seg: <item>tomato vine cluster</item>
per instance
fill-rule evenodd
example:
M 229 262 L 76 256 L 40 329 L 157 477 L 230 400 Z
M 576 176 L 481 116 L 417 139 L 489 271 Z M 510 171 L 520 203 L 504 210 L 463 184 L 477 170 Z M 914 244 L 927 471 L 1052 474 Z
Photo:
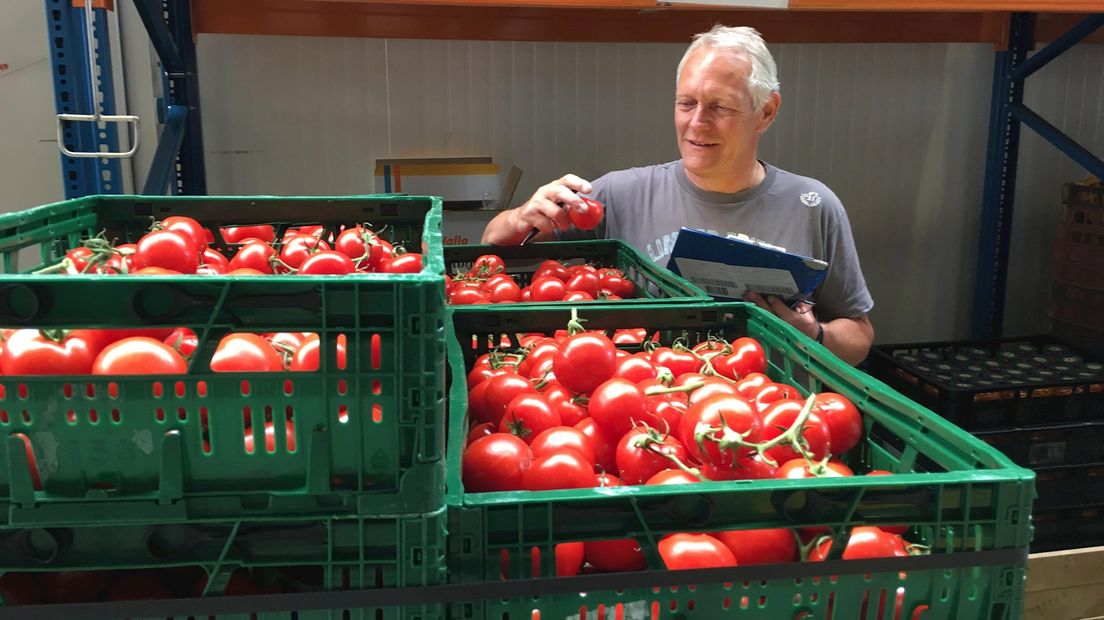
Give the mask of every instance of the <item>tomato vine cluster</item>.
M 172 216 L 154 223 L 150 231 L 134 242 L 116 245 L 101 236 L 86 240 L 82 246 L 70 250 L 61 261 L 38 272 L 47 273 L 126 275 L 278 275 L 289 274 L 312 275 L 343 275 L 367 272 L 398 273 L 419 273 L 422 268 L 422 254 L 408 252 L 384 239 L 367 225 L 343 226 L 334 231 L 315 225 L 286 228 L 277 243 L 276 230 L 271 224 L 220 228 L 219 235 L 229 249 L 225 255 L 210 245 L 216 242 L 214 233 L 194 219 L 186 216 Z
M 446 297 L 449 303 L 455 305 L 532 302 L 561 302 L 609 301 L 632 298 L 637 294 L 636 285 L 618 268 L 601 268 L 590 265 L 567 265 L 557 260 L 547 260 L 541 263 L 531 276 L 528 285 L 522 286 L 515 277 L 507 273 L 504 260 L 497 254 L 480 255 L 468 271 L 446 276 Z

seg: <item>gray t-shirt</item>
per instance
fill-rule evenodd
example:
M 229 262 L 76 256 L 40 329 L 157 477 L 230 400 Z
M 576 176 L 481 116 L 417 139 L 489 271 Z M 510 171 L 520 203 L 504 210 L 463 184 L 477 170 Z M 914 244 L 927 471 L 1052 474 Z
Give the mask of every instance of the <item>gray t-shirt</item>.
M 605 204 L 606 214 L 601 226 L 588 234 L 570 230 L 563 238 L 596 237 L 620 239 L 643 252 L 660 265 L 666 265 L 680 227 L 689 227 L 723 235 L 744 235 L 785 249 L 790 252 L 823 260 L 829 263 L 828 273 L 814 295 L 817 316 L 822 320 L 844 317 L 855 318 L 870 311 L 873 306 L 860 266 L 847 215 L 837 196 L 822 182 L 785 171 L 765 163 L 766 177 L 758 186 L 733 194 L 706 191 L 694 185 L 686 175 L 683 162 L 679 160 L 663 164 L 611 172 L 594 181 L 591 197 Z

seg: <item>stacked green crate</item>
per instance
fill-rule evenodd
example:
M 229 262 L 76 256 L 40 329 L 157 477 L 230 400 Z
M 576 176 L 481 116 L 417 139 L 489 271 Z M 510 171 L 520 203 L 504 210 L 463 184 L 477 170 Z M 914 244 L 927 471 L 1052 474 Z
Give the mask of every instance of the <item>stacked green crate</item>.
M 890 470 L 893 476 L 720 482 L 669 486 L 466 494 L 461 481 L 461 455 L 467 433 L 465 368 L 492 343 L 524 333 L 553 331 L 566 325 L 572 309 L 508 307 L 495 311 L 454 309 L 452 315 L 458 346 L 450 350 L 451 373 L 448 469 L 450 581 L 473 584 L 507 581 L 486 599 L 453 605 L 452 618 L 475 619 L 572 617 L 715 618 L 729 612 L 750 618 L 854 618 L 874 606 L 869 601 L 899 601 L 905 619 L 923 608 L 925 618 L 1018 618 L 1021 613 L 1034 475 L 1016 466 L 995 450 L 876 381 L 850 367 L 773 316 L 749 304 L 708 304 L 646 305 L 625 309 L 605 305 L 576 307 L 587 329 L 645 328 L 666 344 L 681 336 L 693 344 L 714 335 L 729 338 L 746 335 L 757 338 L 768 354 L 770 378 L 797 386 L 802 392 L 833 390 L 852 400 L 864 414 L 866 437 L 848 463 L 857 471 Z M 910 525 L 908 539 L 931 546 L 931 556 L 820 564 L 802 563 L 717 569 L 688 575 L 665 571 L 654 549 L 660 537 L 672 532 L 826 526 L 843 537 L 852 525 Z M 552 579 L 556 543 L 634 537 L 648 556 L 651 571 Z
M 0 531 L 10 539 L 47 528 L 62 541 L 127 540 L 148 527 L 204 527 L 236 522 L 246 529 L 263 521 L 301 521 L 330 532 L 361 527 L 364 546 L 320 540 L 309 555 L 328 571 L 360 567 L 381 579 L 342 581 L 343 587 L 418 586 L 443 581 L 439 539 L 444 535 L 444 305 L 440 199 L 408 196 L 310 197 L 171 197 L 93 196 L 0 216 L 0 246 L 5 274 L 0 281 L 0 327 L 133 328 L 188 326 L 199 335 L 198 346 L 184 375 L 0 377 L 0 430 L 6 436 L 0 466 Z M 211 227 L 268 223 L 281 232 L 287 225 L 323 224 L 328 230 L 368 222 L 390 240 L 424 253 L 424 269 L 416 274 L 369 273 L 344 276 L 159 276 L 37 275 L 29 272 L 59 260 L 67 250 L 101 231 L 121 243 L 138 239 L 155 219 L 186 214 Z M 229 332 L 316 332 L 321 342 L 319 371 L 288 373 L 213 373 L 209 364 L 219 340 Z M 98 567 L 133 568 L 178 564 L 186 560 L 121 556 L 98 562 Z M 62 570 L 87 561 L 78 546 L 39 565 L 42 570 Z M 404 562 L 403 538 L 387 532 L 422 530 L 424 535 L 408 537 L 418 549 L 418 563 Z M 0 572 L 29 568 L 18 555 L 4 555 Z M 35 252 L 38 264 L 19 271 L 20 252 Z M 217 556 L 187 559 L 212 571 Z M 286 432 L 262 432 L 261 419 Z M 236 539 L 214 536 L 230 549 Z M 339 364 L 339 341 L 347 353 Z

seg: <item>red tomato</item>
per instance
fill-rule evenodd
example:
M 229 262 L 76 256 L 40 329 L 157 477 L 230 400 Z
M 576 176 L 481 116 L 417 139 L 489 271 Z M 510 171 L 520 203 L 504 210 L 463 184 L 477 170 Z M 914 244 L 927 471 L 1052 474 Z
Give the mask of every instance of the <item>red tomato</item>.
M 501 274 L 505 272 L 505 264 L 501 256 L 493 255 L 482 255 L 476 258 L 471 269 L 467 272 L 473 277 L 486 278 L 497 274 Z
M 552 277 L 537 277 L 530 283 L 530 293 L 533 302 L 547 302 L 562 301 L 567 290 L 562 280 Z
M 476 440 L 486 436 L 493 435 L 496 431 L 496 427 L 489 423 L 479 423 L 472 427 L 468 434 L 465 442 L 465 446 L 470 444 Z
M 342 253 L 330 250 L 323 250 L 314 253 L 302 262 L 298 271 L 298 275 L 346 275 L 354 272 L 356 268 L 351 258 Z
M 575 302 L 594 301 L 595 297 L 589 293 L 582 291 L 571 290 L 566 293 L 562 301 L 569 302 Z
M 720 394 L 691 405 L 684 415 L 677 434 L 688 450 L 691 457 L 701 463 L 729 469 L 734 467 L 738 456 L 747 454 L 750 450 L 734 446 L 722 448 L 717 440 L 723 440 L 724 434 L 733 432 L 745 436 L 744 441 L 751 443 L 758 442 L 761 431 L 761 420 L 749 402 L 740 396 Z
M 181 327 L 176 329 L 162 341 L 177 351 L 186 359 L 192 355 L 198 344 L 198 338 L 196 333 L 192 329 Z
M 317 371 L 320 367 L 320 337 L 314 333 L 303 338 L 302 344 L 292 357 L 288 369 L 292 371 Z M 330 368 L 345 368 L 347 363 L 346 343 L 344 338 L 338 338 L 336 342 L 336 367 L 332 362 Z
M 420 273 L 423 268 L 423 264 L 422 255 L 417 253 L 405 253 L 398 256 L 382 259 L 379 264 L 378 271 L 386 273 Z
M 762 412 L 763 426 L 760 441 L 768 441 L 783 434 L 797 419 L 805 403 L 799 400 L 784 399 L 773 402 Z M 821 460 L 830 454 L 830 436 L 827 424 L 815 413 L 811 413 L 805 422 L 800 435 L 804 440 L 806 449 L 810 452 L 814 460 Z M 776 462 L 781 463 L 802 457 L 801 453 L 795 451 L 792 445 L 785 443 L 767 450 L 765 454 Z
M 772 382 L 767 375 L 760 373 L 751 373 L 736 383 L 737 391 L 744 397 L 749 399 L 754 398 L 755 394 L 765 385 Z
M 187 370 L 187 362 L 176 350 L 160 341 L 146 337 L 129 337 L 115 342 L 104 348 L 95 359 L 91 374 L 100 375 L 184 374 Z
M 482 407 L 478 407 L 469 411 L 470 415 L 481 422 L 489 422 L 498 426 L 505 415 L 508 406 L 517 396 L 536 392 L 529 380 L 514 374 L 507 373 L 492 377 L 485 382 L 487 386 L 484 392 Z
M 758 412 L 762 413 L 772 403 L 778 400 L 786 399 L 797 400 L 802 398 L 796 389 L 788 385 L 776 383 L 769 383 L 762 386 L 752 399 L 752 401 Z
M 775 529 L 738 530 L 716 532 L 711 534 L 722 542 L 731 550 L 739 565 L 748 565 L 792 562 L 798 560 L 797 542 L 791 530 L 779 528 Z
M 560 261 L 549 259 L 540 264 L 532 277 L 530 282 L 534 282 L 538 279 L 546 276 L 564 281 L 568 278 L 568 272 L 566 268 Z
M 218 267 L 222 267 L 224 272 L 229 267 L 229 260 L 216 250 L 205 247 L 201 257 L 201 264 Z
M 679 377 L 684 374 L 696 372 L 701 368 L 701 364 L 689 351 L 676 351 L 668 347 L 660 347 L 653 352 L 652 357 L 653 362 L 657 365 L 668 369 L 675 377 Z
M 534 459 L 524 474 L 523 483 L 525 489 L 533 491 L 578 488 L 589 488 L 593 486 L 594 466 L 584 455 L 571 448 L 564 448 L 556 452 Z
M 500 422 L 498 428 L 499 432 L 506 432 L 514 434 L 520 437 L 528 443 L 532 442 L 537 436 L 547 430 L 563 424 L 558 414 L 541 394 L 533 391 L 520 394 L 510 401 Z
M 681 469 L 666 469 L 655 474 L 648 479 L 645 483 L 647 485 L 691 484 L 701 482 L 699 478 Z
M 249 243 L 242 246 L 228 264 L 228 275 L 239 269 L 252 269 L 264 274 L 274 274 L 271 259 L 275 256 L 276 250 L 265 243 Z
M 90 373 L 96 357 L 102 347 L 101 337 L 94 332 L 86 330 L 53 330 L 19 329 L 8 336 L 0 356 L 0 375 L 82 375 Z
M 826 423 L 830 431 L 832 453 L 838 455 L 846 453 L 858 444 L 864 433 L 862 417 L 857 409 L 851 401 L 840 394 L 829 392 L 822 392 L 815 396 L 814 410 Z
M 530 445 L 534 457 L 539 457 L 556 452 L 563 449 L 572 449 L 577 451 L 581 454 L 593 465 L 595 461 L 595 450 L 591 438 L 579 430 L 571 426 L 556 426 L 543 431 L 533 439 Z
M 580 542 L 559 543 L 554 547 L 556 570 L 556 577 L 570 577 L 578 574 L 584 560 L 585 548 L 584 543 Z
M 647 336 L 647 330 L 643 328 L 635 328 L 633 329 L 619 329 L 614 332 L 612 340 L 615 344 L 641 344 Z
M 185 216 L 170 216 L 161 221 L 160 225 L 163 229 L 173 231 L 182 234 L 193 242 L 198 255 L 203 255 L 204 251 L 207 247 L 207 234 L 205 229 L 193 218 Z
M 579 272 L 568 279 L 565 283 L 565 287 L 567 291 L 580 291 L 585 292 L 590 295 L 592 299 L 597 297 L 601 286 L 601 282 L 599 276 L 593 272 Z
M 298 269 L 308 257 L 317 252 L 332 249 L 325 241 L 308 234 L 298 234 L 285 242 L 279 253 L 279 259 L 291 269 Z
M 621 479 L 625 485 L 643 484 L 658 473 L 670 468 L 674 465 L 674 458 L 683 463 L 687 462 L 687 449 L 679 440 L 670 435 L 652 436 L 638 429 L 633 429 L 624 434 L 616 449 L 616 460 Z
M 492 297 L 480 289 L 482 288 L 466 287 L 456 289 L 448 296 L 448 302 L 454 305 L 472 305 L 493 303 Z
M 867 526 L 858 526 L 852 528 L 848 542 L 842 554 L 842 560 L 893 557 L 905 557 L 909 555 L 904 540 L 898 535 L 886 532 L 877 527 Z M 822 561 L 827 558 L 832 546 L 832 540 L 830 539 L 819 544 L 809 555 L 809 561 Z
M 818 477 L 846 477 L 853 476 L 852 470 L 846 465 L 838 461 L 832 460 L 828 461 L 824 467 L 811 467 L 804 458 L 783 462 L 776 473 L 776 478 L 787 479 L 798 479 Z
M 595 466 L 606 472 L 616 473 L 617 469 L 616 462 L 616 443 L 610 441 L 594 422 L 594 420 L 588 417 L 577 423 L 574 427 L 590 438 L 595 452 Z M 618 484 L 613 486 L 620 486 L 619 479 Z
M 584 419 L 589 418 L 589 413 L 569 391 L 557 382 L 553 382 L 543 393 L 553 408 L 558 413 L 563 424 L 569 426 L 574 426 Z
M 648 415 L 647 401 L 643 391 L 634 382 L 619 378 L 614 378 L 598 386 L 592 393 L 587 407 L 593 421 L 610 441 L 616 443 L 632 429 L 634 421 L 642 421 L 647 419 Z
M 144 268 L 155 267 L 174 271 L 183 274 L 194 274 L 198 268 L 200 253 L 192 239 L 179 232 L 167 230 L 158 230 L 145 235 L 137 242 L 137 249 L 134 256 L 134 265 L 138 271 Z
M 655 379 L 658 375 L 658 368 L 649 360 L 634 355 L 621 358 L 617 362 L 613 377 L 624 378 L 635 383 L 639 383 L 651 379 Z
M 499 281 L 493 285 L 489 285 L 491 301 L 492 303 L 515 302 L 520 302 L 522 293 L 520 286 L 511 279 L 507 281 Z
M 625 278 L 622 274 L 618 273 L 607 272 L 601 275 L 600 282 L 602 289 L 608 290 L 619 297 L 626 299 L 636 297 L 636 286 L 632 281 Z
M 334 244 L 334 250 L 343 254 L 354 261 L 358 261 L 358 270 L 371 270 L 376 268 L 383 257 L 383 249 L 374 233 L 360 226 L 343 230 L 338 236 Z
M 66 253 L 64 258 L 68 260 L 71 264 L 70 268 L 67 271 L 67 273 L 76 274 L 84 273 L 90 270 L 88 263 L 93 254 L 92 249 L 82 246 L 70 250 Z
M 676 533 L 665 537 L 659 542 L 658 548 L 667 570 L 678 570 L 737 566 L 737 561 L 731 550 L 722 542 L 707 534 Z
M 255 269 L 242 267 L 244 268 L 239 268 L 230 270 L 225 273 L 225 275 L 236 276 L 255 276 L 266 275 L 265 272 Z
M 225 227 L 220 230 L 223 239 L 228 243 L 239 243 L 250 237 L 258 239 L 267 243 L 271 243 L 275 241 L 275 231 L 273 227 L 269 225 L 256 225 L 252 226 Z
M 597 228 L 604 217 L 604 204 L 586 197 L 581 197 L 586 206 L 586 210 L 582 212 L 574 208 L 569 208 L 569 216 L 572 223 L 575 227 L 581 230 L 591 230 Z
M 496 433 L 473 441 L 464 451 L 462 457 L 462 478 L 465 492 L 472 493 L 517 490 L 523 489 L 524 475 L 532 460 L 532 456 L 529 446 L 518 437 L 505 433 Z
M 733 352 L 722 359 L 714 362 L 714 368 L 723 375 L 733 379 L 740 379 L 752 373 L 765 373 L 767 368 L 766 354 L 758 341 L 748 336 L 735 339 L 731 344 Z
M 576 393 L 588 393 L 612 377 L 616 367 L 616 346 L 603 334 L 583 332 L 568 337 L 554 358 L 553 371 L 560 382 L 566 387 Z
M 210 363 L 211 370 L 215 372 L 272 372 L 284 370 L 283 359 L 270 342 L 257 334 L 249 333 L 235 333 L 224 336 L 218 345 Z
M 639 571 L 647 569 L 647 563 L 638 543 L 632 539 L 620 539 L 622 540 L 588 541 L 584 543 L 586 560 L 599 571 L 610 572 Z

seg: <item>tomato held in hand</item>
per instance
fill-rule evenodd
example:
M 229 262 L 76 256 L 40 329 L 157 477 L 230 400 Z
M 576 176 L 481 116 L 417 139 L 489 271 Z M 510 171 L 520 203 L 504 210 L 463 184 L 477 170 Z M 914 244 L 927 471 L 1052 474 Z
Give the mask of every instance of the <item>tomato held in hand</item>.
M 585 197 L 581 197 L 586 206 L 586 211 L 580 211 L 574 208 L 569 208 L 569 216 L 573 225 L 580 230 L 591 230 L 597 228 L 604 217 L 604 205 L 598 201 Z

